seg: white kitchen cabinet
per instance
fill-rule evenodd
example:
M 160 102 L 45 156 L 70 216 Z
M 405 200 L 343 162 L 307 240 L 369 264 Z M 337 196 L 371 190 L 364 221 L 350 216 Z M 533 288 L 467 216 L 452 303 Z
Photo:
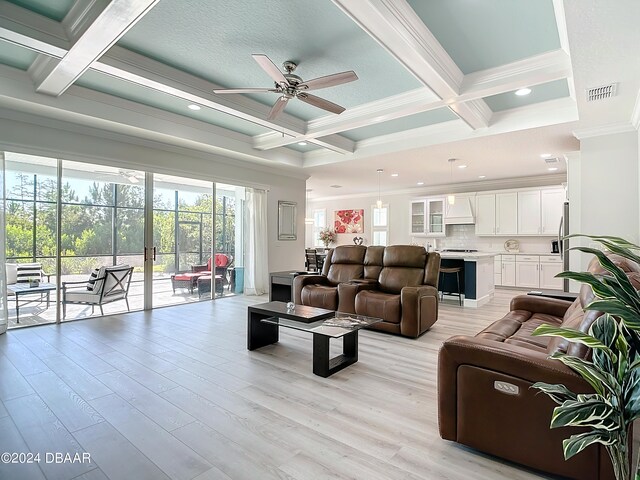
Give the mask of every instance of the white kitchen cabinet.
M 476 235 L 494 235 L 496 226 L 496 194 L 480 194 L 476 196 L 476 210 L 475 227 Z
M 516 259 L 516 286 L 528 288 L 538 288 L 540 283 L 539 276 L 539 256 L 518 256 Z
M 534 235 L 541 234 L 541 193 L 539 189 L 534 191 L 526 191 L 518 192 L 517 196 L 518 224 L 518 234 L 529 235 Z
M 498 286 L 502 285 L 502 256 L 497 254 L 494 258 L 494 285 Z
M 443 196 L 439 198 L 431 198 L 426 200 L 426 216 L 427 220 L 426 229 L 426 235 L 432 237 L 445 236 L 445 226 L 444 222 L 445 210 L 445 200 Z
M 541 234 L 548 235 L 557 235 L 561 218 L 563 214 L 563 207 L 565 199 L 565 193 L 563 188 L 558 189 L 542 190 L 541 193 Z
M 495 235 L 513 235 L 517 234 L 518 214 L 517 204 L 518 198 L 517 192 L 511 193 L 500 193 L 495 195 Z
M 555 278 L 555 275 L 563 271 L 563 267 L 561 259 L 557 256 L 540 256 L 540 288 L 542 289 L 563 290 L 563 279 L 559 278 Z
M 515 256 L 509 255 L 503 255 L 501 264 L 502 264 L 501 286 L 516 286 L 516 267 Z
M 411 235 L 422 235 L 426 234 L 426 200 L 420 200 L 418 201 L 412 201 L 410 207 L 411 229 Z

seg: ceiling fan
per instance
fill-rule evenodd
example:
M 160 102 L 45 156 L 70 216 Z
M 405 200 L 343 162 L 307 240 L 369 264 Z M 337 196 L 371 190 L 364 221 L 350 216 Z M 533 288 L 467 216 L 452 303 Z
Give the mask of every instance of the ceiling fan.
M 339 85 L 357 80 L 357 75 L 352 70 L 321 77 L 306 81 L 293 73 L 297 67 L 296 63 L 289 61 L 283 62 L 283 68 L 286 73 L 281 72 L 275 64 L 264 54 L 252 54 L 253 58 L 266 73 L 274 80 L 275 84 L 274 88 L 253 88 L 219 89 L 212 90 L 216 94 L 265 93 L 276 93 L 280 95 L 273 106 L 268 116 L 269 121 L 276 118 L 284 109 L 290 99 L 296 98 L 308 104 L 336 114 L 342 113 L 345 108 L 327 100 L 305 92 Z

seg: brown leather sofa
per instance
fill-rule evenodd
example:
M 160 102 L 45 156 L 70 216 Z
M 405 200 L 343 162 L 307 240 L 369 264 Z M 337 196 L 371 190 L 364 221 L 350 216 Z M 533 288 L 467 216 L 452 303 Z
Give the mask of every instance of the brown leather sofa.
M 590 287 L 585 284 L 574 302 L 526 295 L 518 296 L 512 300 L 509 313 L 473 337 L 455 336 L 444 342 L 439 354 L 438 378 L 439 427 L 441 437 L 511 461 L 553 474 L 581 480 L 613 480 L 614 476 L 610 461 L 604 447 L 597 443 L 567 461 L 563 459 L 562 440 L 574 433 L 584 430 L 566 428 L 548 429 L 554 404 L 545 394 L 530 388 L 537 381 L 563 385 L 578 393 L 593 391 L 588 384 L 578 375 L 559 361 L 547 358 L 556 351 L 583 358 L 591 353 L 585 346 L 557 338 L 531 336 L 532 331 L 542 323 L 578 329 L 586 332 L 601 313 L 583 310 L 594 297 Z M 622 267 L 632 279 L 640 274 L 640 266 L 612 254 L 611 259 Z M 589 265 L 590 272 L 603 273 L 596 261 Z
M 311 275 L 297 276 L 294 281 L 295 303 L 362 315 L 382 318 L 383 322 L 373 325 L 373 329 L 415 338 L 430 328 L 437 321 L 438 307 L 437 285 L 439 276 L 440 256 L 436 253 L 427 253 L 424 247 L 403 245 L 385 247 L 340 246 L 328 252 L 322 275 Z

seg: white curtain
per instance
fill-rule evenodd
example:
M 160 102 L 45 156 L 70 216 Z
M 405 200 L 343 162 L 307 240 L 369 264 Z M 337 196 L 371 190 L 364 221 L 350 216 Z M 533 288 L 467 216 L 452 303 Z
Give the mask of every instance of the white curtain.
M 244 291 L 245 295 L 261 295 L 269 292 L 268 252 L 267 194 L 264 190 L 247 188 L 246 193 L 246 203 L 247 211 L 245 221 L 246 242 Z
M 5 216 L 5 209 L 6 205 L 5 198 L 5 180 L 4 176 L 5 172 L 4 153 L 0 151 L 0 334 L 6 333 L 8 322 L 7 294 L 6 265 L 6 255 Z

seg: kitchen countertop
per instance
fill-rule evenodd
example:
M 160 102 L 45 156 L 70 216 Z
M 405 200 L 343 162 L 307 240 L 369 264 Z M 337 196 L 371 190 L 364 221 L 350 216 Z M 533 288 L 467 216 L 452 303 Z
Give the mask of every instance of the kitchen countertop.
M 502 252 L 487 252 L 483 251 L 475 252 L 445 252 L 439 251 L 440 255 L 442 259 L 461 259 L 469 261 L 482 258 L 494 257 L 498 255 L 516 255 L 539 256 L 559 256 L 559 254 L 549 253 L 531 253 L 523 252 L 513 253 L 504 251 Z

